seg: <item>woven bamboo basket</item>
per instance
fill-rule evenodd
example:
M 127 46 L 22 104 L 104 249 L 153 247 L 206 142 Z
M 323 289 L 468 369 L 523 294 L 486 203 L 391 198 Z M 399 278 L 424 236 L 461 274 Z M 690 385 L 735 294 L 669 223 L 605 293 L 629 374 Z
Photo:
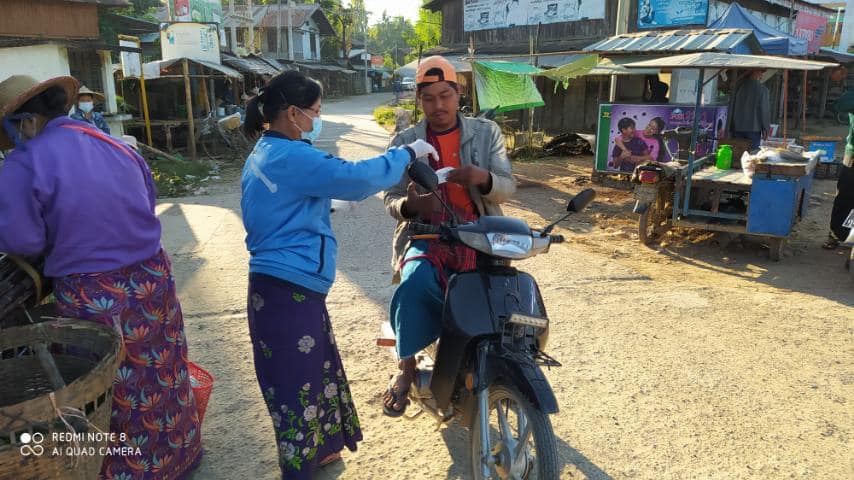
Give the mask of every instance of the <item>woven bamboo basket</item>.
M 50 282 L 41 275 L 44 264 L 44 259 L 37 259 L 31 262 L 15 256 L 0 252 L 0 326 L 13 323 L 20 320 L 22 310 L 27 307 L 31 307 L 37 304 L 46 296 L 50 294 Z
M 109 430 L 112 402 L 112 387 L 114 375 L 124 355 L 120 334 L 113 329 L 91 321 L 58 318 L 42 320 L 34 324 L 0 330 L 0 413 L 0 480 L 57 479 L 87 480 L 97 478 L 103 458 L 100 454 L 84 455 L 79 448 L 100 453 L 108 444 L 107 438 L 97 433 L 118 434 Z M 47 372 L 36 353 L 40 344 L 47 347 L 65 384 L 63 388 L 55 391 Z M 77 442 L 62 436 L 73 432 L 84 435 Z M 74 418 L 75 413 L 81 414 L 86 418 Z

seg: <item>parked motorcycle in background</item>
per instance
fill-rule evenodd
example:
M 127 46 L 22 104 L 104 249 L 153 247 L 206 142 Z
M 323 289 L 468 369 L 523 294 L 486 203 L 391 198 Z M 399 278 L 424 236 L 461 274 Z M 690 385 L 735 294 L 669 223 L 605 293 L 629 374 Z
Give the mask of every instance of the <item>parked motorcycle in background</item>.
M 585 208 L 595 198 L 595 191 L 587 188 L 572 199 L 563 218 L 539 231 L 533 230 L 522 220 L 503 216 L 484 216 L 473 222 L 460 224 L 449 207 L 443 204 L 453 220 L 440 226 L 410 223 L 412 239 L 465 245 L 477 251 L 476 270 L 453 275 L 448 282 L 442 321 L 442 332 L 438 341 L 417 355 L 417 373 L 409 394 L 412 402 L 444 423 L 456 420 L 471 432 L 472 479 L 537 479 L 550 480 L 559 478 L 556 443 L 549 415 L 558 412 L 557 401 L 540 367 L 559 367 L 560 363 L 545 353 L 550 321 L 535 279 L 529 274 L 513 268 L 510 262 L 549 252 L 551 244 L 564 242 L 564 237 L 551 233 L 557 224 Z M 413 181 L 435 195 L 439 184 L 436 174 L 426 163 L 414 162 L 407 172 Z M 394 347 L 394 338 L 378 339 L 379 346 Z M 384 332 L 393 337 L 390 325 L 385 323 Z

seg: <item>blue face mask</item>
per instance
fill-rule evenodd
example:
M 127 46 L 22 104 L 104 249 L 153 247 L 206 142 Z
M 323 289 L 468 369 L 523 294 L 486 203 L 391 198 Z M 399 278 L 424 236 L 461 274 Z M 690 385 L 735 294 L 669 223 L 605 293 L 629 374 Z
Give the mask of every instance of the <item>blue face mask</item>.
M 312 120 L 312 130 L 308 132 L 303 131 L 300 128 L 301 134 L 301 138 L 308 140 L 313 143 L 318 139 L 322 129 L 322 120 L 319 116 L 317 117 L 311 117 L 307 114 L 301 109 L 299 110 L 302 114 L 308 117 Z M 298 124 L 296 128 L 299 128 Z
M 26 120 L 33 118 L 33 115 L 29 113 L 24 113 L 20 114 L 15 114 L 7 116 L 3 120 L 3 126 L 4 130 L 10 139 L 15 145 L 16 147 L 20 147 L 29 139 L 23 133 L 21 129 L 21 124 Z

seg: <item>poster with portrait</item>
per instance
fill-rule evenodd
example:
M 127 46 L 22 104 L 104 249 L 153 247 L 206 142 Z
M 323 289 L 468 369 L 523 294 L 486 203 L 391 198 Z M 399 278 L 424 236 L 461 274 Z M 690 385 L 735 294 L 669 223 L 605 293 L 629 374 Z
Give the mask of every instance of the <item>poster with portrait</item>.
M 709 0 L 638 0 L 638 6 L 637 25 L 639 29 L 693 25 L 706 25 L 709 6 Z
M 544 24 L 576 21 L 586 19 L 605 19 L 605 3 L 600 0 L 463 0 L 464 16 L 464 31 L 472 31 L 513 27 L 518 26 Z
M 677 105 L 605 104 L 600 106 L 600 114 L 597 138 L 596 161 L 596 170 L 601 172 L 624 173 L 631 173 L 637 164 L 644 161 L 671 162 L 679 149 L 676 139 L 666 140 L 662 132 L 680 127 L 693 127 L 695 106 Z M 709 139 L 698 142 L 697 153 L 698 158 L 714 152 L 717 147 L 717 138 L 724 138 L 727 112 L 727 106 L 704 106 L 700 110 L 699 128 Z

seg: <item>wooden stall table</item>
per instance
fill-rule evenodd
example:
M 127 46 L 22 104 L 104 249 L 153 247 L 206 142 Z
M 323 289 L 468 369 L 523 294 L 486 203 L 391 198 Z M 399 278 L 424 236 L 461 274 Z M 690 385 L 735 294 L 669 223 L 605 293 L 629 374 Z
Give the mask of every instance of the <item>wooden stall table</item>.
M 174 150 L 172 136 L 172 130 L 177 127 L 187 127 L 189 122 L 186 120 L 151 120 L 150 123 L 152 129 L 158 128 L 162 128 L 166 139 L 166 151 L 173 154 Z M 126 123 L 129 128 L 145 128 L 144 121 L 134 120 Z

